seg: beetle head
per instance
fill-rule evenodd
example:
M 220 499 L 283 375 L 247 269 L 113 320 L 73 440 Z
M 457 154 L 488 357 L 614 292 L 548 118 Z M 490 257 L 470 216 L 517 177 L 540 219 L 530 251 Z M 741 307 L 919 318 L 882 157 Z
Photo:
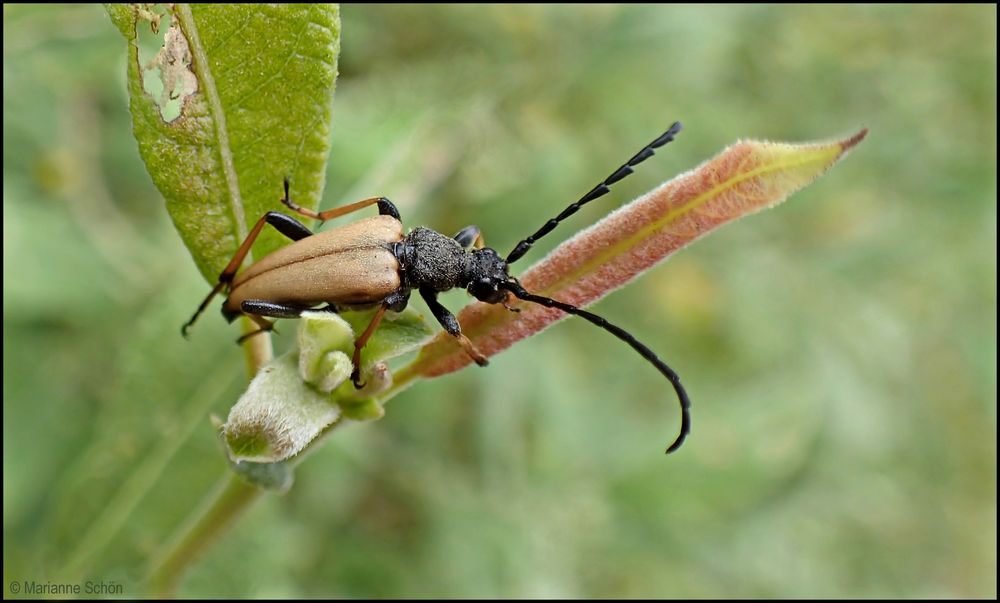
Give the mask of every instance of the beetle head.
M 510 280 L 507 264 L 494 249 L 487 248 L 472 250 L 470 262 L 466 273 L 467 291 L 478 300 L 487 303 L 494 304 L 506 301 L 508 293 L 502 285 Z

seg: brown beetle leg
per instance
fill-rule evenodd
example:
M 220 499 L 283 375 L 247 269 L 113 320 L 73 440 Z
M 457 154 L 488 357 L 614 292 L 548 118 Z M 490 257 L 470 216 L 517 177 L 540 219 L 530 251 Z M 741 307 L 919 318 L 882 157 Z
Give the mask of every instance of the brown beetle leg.
M 360 357 L 361 351 L 376 329 L 388 308 L 384 303 L 378 309 L 368 326 L 359 338 L 354 342 L 355 350 L 352 358 L 353 368 L 351 379 L 356 389 L 361 389 L 365 384 L 360 381 Z
M 458 342 L 470 358 L 479 366 L 484 367 L 488 365 L 488 358 L 479 352 L 468 338 L 468 337 L 461 333 L 459 334 L 455 336 Z
M 188 330 L 194 323 L 200 315 L 206 308 L 216 294 L 220 292 L 229 282 L 220 280 L 213 288 L 207 296 L 201 303 L 189 321 L 182 326 L 181 331 L 183 337 L 188 338 Z
M 305 238 L 313 234 L 309 229 L 293 218 L 279 212 L 269 211 L 259 219 L 220 275 L 217 283 L 203 301 L 189 321 L 182 326 L 181 332 L 186 338 L 188 329 L 192 326 L 214 297 L 231 283 L 236 274 L 263 228 L 265 224 L 270 224 L 277 230 L 287 237 L 295 241 Z
M 372 197 L 351 204 L 321 212 L 302 207 L 290 200 L 289 191 L 289 181 L 286 177 L 284 181 L 285 195 L 280 201 L 291 210 L 301 215 L 318 220 L 322 223 L 329 220 L 354 212 L 374 204 L 378 204 L 380 215 L 389 215 L 399 220 L 400 216 L 394 204 L 385 197 Z
M 260 327 L 259 329 L 243 335 L 237 340 L 237 344 L 241 344 L 248 339 L 256 335 L 267 332 L 275 331 L 274 323 L 256 315 L 250 314 L 246 314 L 252 320 Z
M 474 347 L 472 343 L 461 331 L 460 325 L 455 316 L 436 299 L 437 294 L 433 290 L 422 288 L 420 290 L 421 295 L 429 307 L 432 313 L 445 330 L 451 335 L 455 337 L 459 343 L 472 360 L 480 366 L 484 367 L 488 365 L 488 359 Z

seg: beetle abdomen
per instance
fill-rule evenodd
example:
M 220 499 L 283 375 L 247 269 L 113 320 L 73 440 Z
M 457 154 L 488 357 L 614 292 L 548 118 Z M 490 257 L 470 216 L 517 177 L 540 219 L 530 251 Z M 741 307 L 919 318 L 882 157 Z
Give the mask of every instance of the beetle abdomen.
M 390 248 L 391 244 L 403 240 L 403 225 L 391 216 L 381 215 L 365 219 L 302 239 L 272 253 L 251 265 L 235 279 L 223 308 L 237 313 L 243 300 L 252 299 L 308 306 L 329 303 L 349 305 L 379 302 L 400 288 L 399 264 Z

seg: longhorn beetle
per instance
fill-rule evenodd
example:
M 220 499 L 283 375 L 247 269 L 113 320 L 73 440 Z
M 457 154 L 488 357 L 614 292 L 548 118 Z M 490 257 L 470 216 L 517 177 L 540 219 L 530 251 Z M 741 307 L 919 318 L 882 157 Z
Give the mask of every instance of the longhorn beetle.
M 360 353 L 388 309 L 397 312 L 406 308 L 412 289 L 417 289 L 436 319 L 478 365 L 486 366 L 488 361 L 462 332 L 458 319 L 437 300 L 438 293 L 461 286 L 481 302 L 506 305 L 511 296 L 581 317 L 627 343 L 672 383 L 680 402 L 682 422 L 679 435 L 666 450 L 668 454 L 679 448 L 690 430 L 689 399 L 676 373 L 647 347 L 623 329 L 594 314 L 566 303 L 528 292 L 509 272 L 509 266 L 529 251 L 533 244 L 586 204 L 610 192 L 610 186 L 633 173 L 635 166 L 654 155 L 656 149 L 672 141 L 682 127 L 678 121 L 587 193 L 514 247 L 504 260 L 494 249 L 485 246 L 478 226 L 467 226 L 451 238 L 421 226 L 405 235 L 396 205 L 384 197 L 375 197 L 319 213 L 299 206 L 290 200 L 288 178 L 284 182 L 283 204 L 294 212 L 323 222 L 376 204 L 380 214 L 317 235 L 290 216 L 271 210 L 259 219 L 219 277 L 218 282 L 182 329 L 184 336 L 216 294 L 226 289 L 228 294 L 221 311 L 230 323 L 242 313 L 252 319 L 260 328 L 239 340 L 273 329 L 273 323 L 265 318 L 296 318 L 309 309 L 325 303 L 324 309 L 331 312 L 378 306 L 372 321 L 354 343 L 352 382 L 360 389 Z M 237 275 L 240 266 L 265 224 L 269 224 L 295 242 L 262 258 Z

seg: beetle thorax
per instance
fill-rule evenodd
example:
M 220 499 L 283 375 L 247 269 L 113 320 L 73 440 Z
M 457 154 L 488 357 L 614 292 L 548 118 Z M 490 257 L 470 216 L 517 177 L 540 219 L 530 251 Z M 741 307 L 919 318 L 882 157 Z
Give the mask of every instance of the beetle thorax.
M 466 288 L 475 298 L 488 303 L 501 303 L 508 296 L 502 285 L 509 280 L 506 263 L 495 250 L 488 248 L 466 250 L 456 240 L 429 229 L 418 226 L 394 249 L 400 264 L 404 288 L 426 289 L 441 292 L 456 288 Z
M 402 243 L 401 248 L 397 251 L 406 287 L 424 288 L 439 292 L 445 291 L 458 287 L 464 287 L 463 276 L 468 270 L 471 260 L 470 254 L 455 240 L 428 228 L 419 227 L 412 230 Z

